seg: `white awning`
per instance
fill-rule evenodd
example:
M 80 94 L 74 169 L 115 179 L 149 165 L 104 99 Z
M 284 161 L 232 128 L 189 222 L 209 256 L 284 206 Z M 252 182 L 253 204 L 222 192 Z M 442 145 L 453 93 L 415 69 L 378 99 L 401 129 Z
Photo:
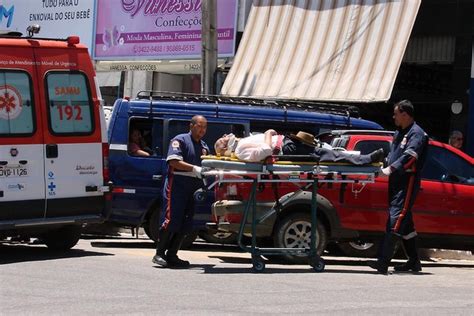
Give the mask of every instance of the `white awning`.
M 332 1 L 328 0 L 255 0 L 240 44 L 232 67 L 222 89 L 222 93 L 227 95 L 319 100 L 324 101 L 369 102 L 385 101 L 389 99 L 421 1 L 422 0 L 345 0 Z

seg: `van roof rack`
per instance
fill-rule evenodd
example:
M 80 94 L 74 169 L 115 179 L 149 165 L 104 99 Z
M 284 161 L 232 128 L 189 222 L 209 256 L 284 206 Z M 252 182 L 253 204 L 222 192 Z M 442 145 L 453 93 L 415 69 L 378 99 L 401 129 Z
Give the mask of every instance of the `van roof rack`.
M 321 102 L 307 100 L 289 99 L 269 99 L 239 96 L 217 95 L 209 95 L 175 92 L 169 92 L 144 90 L 138 92 L 136 98 L 138 99 L 167 100 L 172 101 L 208 103 L 235 105 L 262 106 L 273 108 L 304 110 L 314 112 L 318 112 L 356 117 L 360 117 L 359 109 L 356 106 Z

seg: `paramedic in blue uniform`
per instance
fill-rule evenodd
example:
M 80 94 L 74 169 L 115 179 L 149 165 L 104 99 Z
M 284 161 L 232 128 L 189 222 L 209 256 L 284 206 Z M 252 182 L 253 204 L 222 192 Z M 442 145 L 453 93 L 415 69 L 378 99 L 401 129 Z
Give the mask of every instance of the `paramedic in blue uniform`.
M 194 205 L 194 192 L 202 187 L 203 183 L 201 179 L 201 156 L 209 154 L 209 149 L 206 143 L 202 139 L 206 133 L 207 127 L 207 120 L 202 116 L 197 115 L 191 119 L 189 132 L 175 136 L 170 142 L 167 159 L 168 167 L 168 172 L 165 181 L 163 194 L 162 223 L 159 232 L 156 253 L 152 261 L 156 264 L 162 267 L 189 267 L 189 262 L 178 258 L 177 253 L 186 235 L 192 232 L 193 227 Z M 185 172 L 186 175 L 175 174 L 177 172 L 181 173 Z
M 390 152 L 387 158 L 388 166 L 382 169 L 382 173 L 389 177 L 388 198 L 388 206 L 389 214 L 386 226 L 386 231 L 381 245 L 379 249 L 378 260 L 373 262 L 369 262 L 369 265 L 380 273 L 387 274 L 389 265 L 392 258 L 396 243 L 401 239 L 409 260 L 403 265 L 395 266 L 395 271 L 410 271 L 418 272 L 422 270 L 417 249 L 417 235 L 414 224 L 411 210 L 420 187 L 420 174 L 425 158 L 428 141 L 428 137 L 424 130 L 414 122 L 414 107 L 410 101 L 402 100 L 394 105 L 393 116 L 394 122 L 398 129 L 393 136 Z

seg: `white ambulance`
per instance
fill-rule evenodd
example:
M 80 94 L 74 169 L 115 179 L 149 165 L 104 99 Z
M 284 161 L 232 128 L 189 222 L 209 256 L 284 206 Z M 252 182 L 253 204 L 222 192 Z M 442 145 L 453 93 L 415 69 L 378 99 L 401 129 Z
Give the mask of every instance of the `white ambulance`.
M 95 73 L 87 48 L 80 43 L 78 36 L 71 36 L 64 40 L 23 37 L 10 33 L 0 35 L 0 239 L 20 235 L 39 238 L 51 249 L 69 249 L 79 241 L 81 225 L 102 222 L 107 214 L 106 201 L 108 197 L 108 149 L 104 116 L 100 103 L 100 94 L 95 79 Z

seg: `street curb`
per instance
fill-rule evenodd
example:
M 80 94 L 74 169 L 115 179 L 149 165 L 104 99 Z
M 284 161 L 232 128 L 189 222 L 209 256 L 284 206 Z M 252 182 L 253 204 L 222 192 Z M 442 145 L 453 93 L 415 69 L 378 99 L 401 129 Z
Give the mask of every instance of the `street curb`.
M 471 251 L 454 250 L 440 249 L 420 249 L 420 255 L 422 258 L 437 259 L 441 259 L 464 260 L 469 260 L 474 261 L 474 256 Z

